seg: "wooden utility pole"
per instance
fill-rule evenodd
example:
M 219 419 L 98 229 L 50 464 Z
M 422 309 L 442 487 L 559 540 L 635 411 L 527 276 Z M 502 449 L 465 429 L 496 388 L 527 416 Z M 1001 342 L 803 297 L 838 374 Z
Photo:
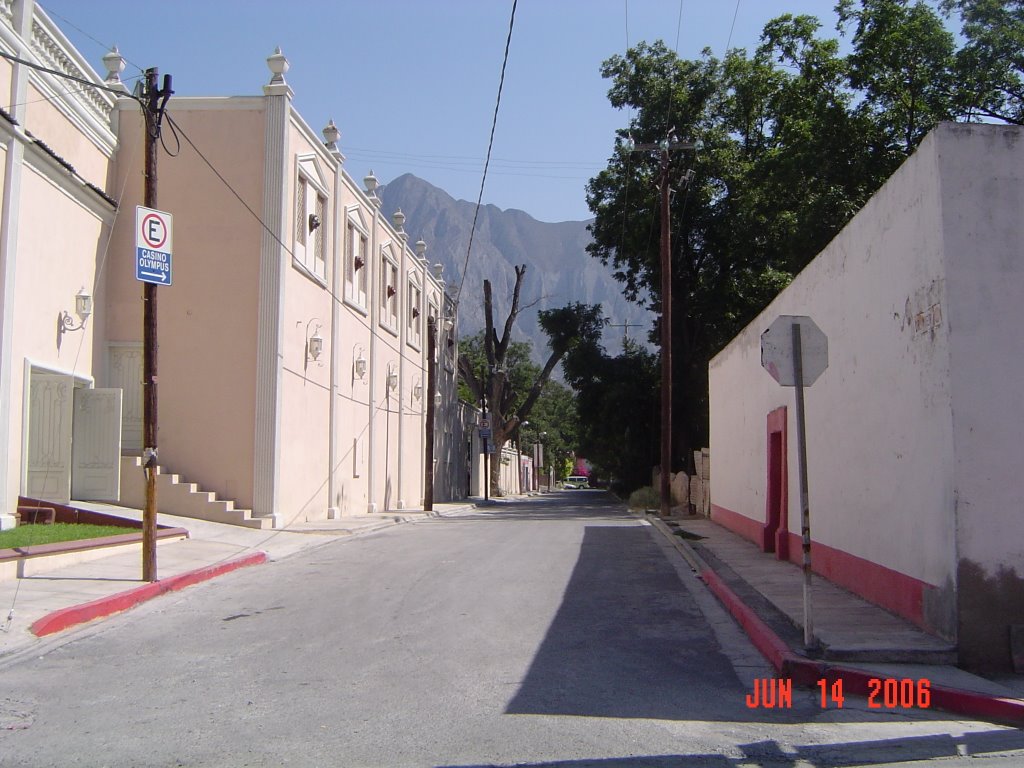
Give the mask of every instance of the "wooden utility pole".
M 667 142 L 661 150 L 660 177 L 659 185 L 661 210 L 660 235 L 661 296 L 661 364 L 662 368 L 661 391 L 661 418 L 662 422 L 660 456 L 660 515 L 667 518 L 671 513 L 671 486 L 670 482 L 672 435 L 672 306 L 670 229 L 669 146 Z
M 425 394 L 426 404 L 424 487 L 424 511 L 433 511 L 434 481 L 435 406 L 436 378 L 436 319 L 431 315 L 427 320 L 427 385 Z
M 671 273 L 670 204 L 670 167 L 671 151 L 692 149 L 696 146 L 691 142 L 678 141 L 674 135 L 674 129 L 670 129 L 665 139 L 657 144 L 634 144 L 631 139 L 626 146 L 626 151 L 643 151 L 658 150 L 660 158 L 659 182 L 660 210 L 661 325 L 660 332 L 661 356 L 661 421 L 660 472 L 660 515 L 666 517 L 671 515 L 671 484 L 670 480 L 672 441 L 672 296 Z
M 143 342 L 143 463 L 146 479 L 146 495 L 143 524 L 142 579 L 149 582 L 157 581 L 156 536 L 157 523 L 156 478 L 158 460 L 157 441 L 158 434 L 157 363 L 157 285 L 146 281 L 143 288 L 144 319 Z M 157 170 L 158 142 L 163 111 L 171 94 L 171 77 L 165 74 L 163 90 L 157 88 L 158 69 L 151 68 L 146 71 L 146 99 L 144 104 L 145 130 L 145 173 L 144 206 L 153 209 L 157 208 Z

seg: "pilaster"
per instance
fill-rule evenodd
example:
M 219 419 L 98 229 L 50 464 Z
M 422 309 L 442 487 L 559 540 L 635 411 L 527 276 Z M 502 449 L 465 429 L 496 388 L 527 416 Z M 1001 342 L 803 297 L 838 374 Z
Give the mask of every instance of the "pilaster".
M 254 447 L 253 511 L 255 516 L 273 516 L 275 528 L 284 523 L 278 504 L 280 465 L 281 386 L 282 380 L 282 320 L 284 273 L 287 257 L 283 243 L 286 235 L 287 153 L 288 128 L 293 92 L 282 77 L 289 66 L 279 47 L 267 61 L 273 75 L 270 84 L 264 86 L 265 106 L 264 191 L 262 205 L 262 217 L 265 224 L 261 241 L 257 331 L 256 396 Z

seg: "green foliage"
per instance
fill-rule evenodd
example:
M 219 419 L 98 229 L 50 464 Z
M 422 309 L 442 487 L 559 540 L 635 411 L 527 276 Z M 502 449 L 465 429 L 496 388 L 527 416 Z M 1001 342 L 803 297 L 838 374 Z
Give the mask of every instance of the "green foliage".
M 630 510 L 635 510 L 660 509 L 660 495 L 658 491 L 650 486 L 644 486 L 632 492 L 629 497 L 628 504 Z
M 668 176 L 675 190 L 670 207 L 672 311 L 674 468 L 685 468 L 688 452 L 707 441 L 707 366 L 710 359 L 732 338 L 839 232 L 938 121 L 988 116 L 1019 123 L 1024 69 L 1024 0 L 945 0 L 944 9 L 962 14 L 966 44 L 960 51 L 937 12 L 925 2 L 906 0 L 838 0 L 839 32 L 849 36 L 850 54 L 842 55 L 838 40 L 823 36 L 818 18 L 786 14 L 769 22 L 754 53 L 735 48 L 719 60 L 707 50 L 696 60 L 680 60 L 663 42 L 643 42 L 603 63 L 610 104 L 633 115 L 628 125 L 620 129 L 607 167 L 587 183 L 587 202 L 595 217 L 588 251 L 612 269 L 628 298 L 657 312 L 661 309 L 658 181 L 660 152 L 628 151 L 627 137 L 638 145 L 654 144 L 670 133 L 698 144 L 695 152 L 672 151 Z M 683 181 L 686 170 L 694 171 L 690 183 Z
M 1024 124 L 1024 0 L 943 0 L 942 7 L 948 13 L 957 10 L 963 23 L 962 33 L 967 43 L 956 54 L 955 79 L 960 85 L 958 89 L 958 107 L 968 119 L 978 115 L 1020 125 Z
M 576 401 L 579 414 L 579 453 L 591 462 L 596 476 L 610 478 L 613 489 L 621 492 L 636 488 L 649 482 L 651 466 L 657 462 L 660 424 L 657 418 L 659 368 L 655 357 L 635 343 L 627 343 L 622 354 L 615 357 L 608 356 L 598 344 L 580 344 L 566 355 L 563 366 L 566 379 L 576 392 Z

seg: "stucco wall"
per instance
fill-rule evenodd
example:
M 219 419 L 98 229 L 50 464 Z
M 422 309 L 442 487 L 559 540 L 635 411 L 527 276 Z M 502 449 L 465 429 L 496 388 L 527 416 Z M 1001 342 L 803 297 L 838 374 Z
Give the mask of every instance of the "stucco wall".
M 760 334 L 781 314 L 810 315 L 829 338 L 829 368 L 806 393 L 809 493 L 816 570 L 920 622 L 951 634 L 951 592 L 955 575 L 952 424 L 949 383 L 949 342 L 942 254 L 944 249 L 937 156 L 943 134 L 933 134 L 794 282 L 710 364 L 711 450 L 716 466 L 712 481 L 713 516 L 750 536 L 765 519 L 767 450 L 766 422 L 769 411 L 787 405 L 789 531 L 800 532 L 794 389 L 780 387 L 760 366 Z M 789 556 L 800 556 L 795 540 Z
M 951 330 L 951 381 L 955 454 L 953 474 L 959 548 L 960 634 L 962 662 L 972 667 L 1010 668 L 1009 625 L 1024 624 L 1024 487 L 1020 480 L 1024 403 L 1019 386 L 1024 377 L 1024 338 L 1019 327 L 1024 299 L 1024 131 L 1018 127 L 948 125 L 941 129 L 942 192 L 949 323 Z
M 173 214 L 173 285 L 158 287 L 159 463 L 244 508 L 252 507 L 253 436 L 256 305 L 261 227 L 185 141 L 177 158 L 162 153 L 158 163 L 158 208 Z M 262 193 L 263 118 L 259 100 L 212 100 L 200 106 L 180 104 L 172 115 L 253 210 L 259 210 Z M 120 128 L 124 146 L 118 157 L 117 187 L 125 186 L 124 204 L 115 229 L 115 244 L 107 277 L 110 311 L 107 333 L 109 341 L 140 341 L 142 337 L 142 284 L 134 278 L 135 205 L 143 201 L 142 176 L 143 153 L 138 146 L 143 128 L 130 105 L 121 113 Z

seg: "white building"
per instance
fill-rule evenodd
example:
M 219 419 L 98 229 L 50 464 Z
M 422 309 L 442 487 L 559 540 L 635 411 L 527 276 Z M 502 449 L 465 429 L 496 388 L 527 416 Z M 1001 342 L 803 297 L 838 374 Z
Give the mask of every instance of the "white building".
M 773 303 L 710 362 L 711 454 L 716 458 L 712 482 L 712 518 L 784 558 L 800 561 L 800 522 L 793 389 L 780 387 L 761 367 L 759 336 L 779 315 L 809 315 L 828 337 L 829 368 L 806 392 L 808 467 L 814 571 L 958 644 L 962 663 L 974 668 L 1009 668 L 1011 625 L 1024 625 L 1024 444 L 1024 398 L 1020 393 L 1024 369 L 1024 128 L 992 125 L 945 124 L 937 128 L 852 221 Z

